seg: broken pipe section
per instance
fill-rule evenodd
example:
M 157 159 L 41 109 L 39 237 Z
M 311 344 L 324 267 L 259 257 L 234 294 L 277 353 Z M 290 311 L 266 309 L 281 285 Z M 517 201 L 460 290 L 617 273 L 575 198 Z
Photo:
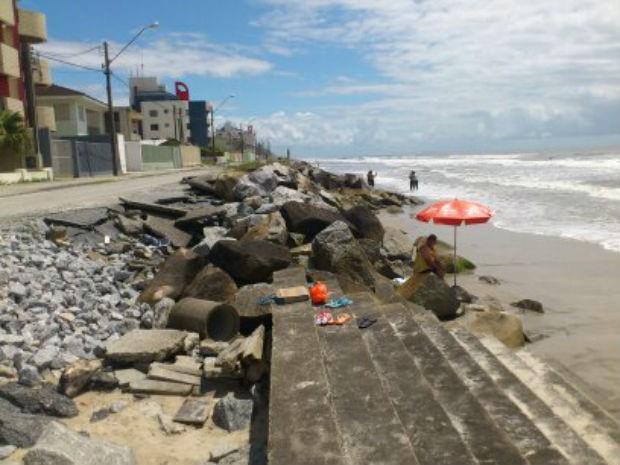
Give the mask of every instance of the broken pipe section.
M 240 319 L 237 311 L 234 306 L 228 304 L 188 297 L 181 300 L 175 304 L 171 311 L 168 321 L 168 327 L 170 328 L 200 333 L 201 340 L 207 338 L 217 341 L 229 341 L 238 334 L 240 325 Z

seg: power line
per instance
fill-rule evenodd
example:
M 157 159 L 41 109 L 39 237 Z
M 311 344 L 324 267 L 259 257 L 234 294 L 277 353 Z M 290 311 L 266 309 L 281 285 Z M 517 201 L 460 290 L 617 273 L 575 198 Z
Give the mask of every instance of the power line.
M 46 59 L 58 62 L 67 65 L 91 71 L 100 72 L 103 70 L 99 69 L 82 65 L 64 60 L 59 58 L 38 52 L 37 55 Z
M 99 51 L 101 50 L 101 45 L 99 44 L 88 49 L 87 49 L 80 52 L 69 54 L 63 54 L 51 52 L 44 52 L 50 55 L 60 58 L 65 59 L 66 59 L 84 55 L 91 52 L 96 50 Z

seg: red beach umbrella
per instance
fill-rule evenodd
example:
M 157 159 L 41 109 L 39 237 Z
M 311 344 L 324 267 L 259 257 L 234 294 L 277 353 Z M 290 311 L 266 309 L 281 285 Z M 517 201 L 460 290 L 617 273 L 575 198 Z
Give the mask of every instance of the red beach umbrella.
M 416 214 L 417 219 L 424 222 L 432 222 L 438 224 L 454 226 L 454 285 L 456 286 L 457 236 L 457 227 L 462 225 L 479 224 L 486 223 L 493 215 L 493 211 L 489 208 L 479 203 L 455 199 L 450 201 L 443 201 L 437 202 Z

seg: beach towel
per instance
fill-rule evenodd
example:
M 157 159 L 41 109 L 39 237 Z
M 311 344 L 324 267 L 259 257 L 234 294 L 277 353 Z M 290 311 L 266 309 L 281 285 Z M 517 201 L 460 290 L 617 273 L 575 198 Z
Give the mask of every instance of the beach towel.
M 352 304 L 353 302 L 351 299 L 345 296 L 346 297 L 341 297 L 337 299 L 333 299 L 329 301 L 325 304 L 326 307 L 334 309 L 344 307 Z

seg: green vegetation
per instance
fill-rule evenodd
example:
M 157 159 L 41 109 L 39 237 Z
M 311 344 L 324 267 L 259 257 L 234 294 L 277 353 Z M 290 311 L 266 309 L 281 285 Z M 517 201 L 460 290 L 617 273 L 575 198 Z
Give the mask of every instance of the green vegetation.
M 28 129 L 25 125 L 24 119 L 19 113 L 2 110 L 0 113 L 0 151 L 10 151 L 18 155 L 22 155 L 28 152 L 32 147 L 32 142 L 30 133 Z

